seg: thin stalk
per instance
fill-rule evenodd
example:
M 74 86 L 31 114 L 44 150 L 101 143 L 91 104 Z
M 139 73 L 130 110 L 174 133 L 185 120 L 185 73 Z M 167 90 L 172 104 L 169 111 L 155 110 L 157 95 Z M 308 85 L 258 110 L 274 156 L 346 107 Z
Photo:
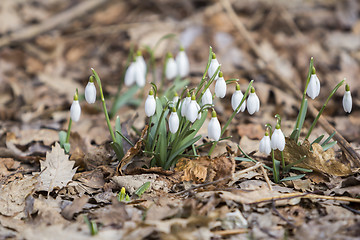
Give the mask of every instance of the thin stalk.
M 224 126 L 221 131 L 220 138 L 224 133 L 226 129 L 230 123 L 237 113 L 241 106 L 245 100 L 252 85 L 254 80 L 251 80 L 246 91 L 245 92 L 243 97 L 240 103 L 236 109 L 230 117 Z M 214 142 L 209 152 L 208 156 L 210 156 L 214 150 L 218 142 L 219 141 L 214 141 Z
M 195 94 L 196 95 L 197 95 L 202 87 L 203 83 L 204 84 L 206 77 L 206 75 L 208 71 L 212 58 L 212 52 L 213 54 L 212 48 L 210 45 L 209 50 L 209 56 L 207 64 L 205 70 L 203 74 L 203 76 L 200 83 L 198 88 Z
M 103 109 L 105 116 L 108 128 L 113 142 L 115 143 L 117 142 L 111 125 L 108 113 L 106 106 L 105 98 L 104 98 L 101 81 L 98 75 L 94 69 L 92 67 L 91 69 L 92 71 L 98 84 L 101 98 Z
M 277 183 L 278 183 L 278 175 L 276 167 L 274 152 L 274 150 L 270 150 L 272 151 L 271 154 L 272 159 L 273 163 L 273 168 L 274 182 Z
M 133 147 L 134 147 L 134 144 L 126 137 L 120 132 L 118 131 L 116 131 L 121 137 Z
M 65 143 L 69 143 L 71 129 L 72 121 L 71 117 L 69 121 L 68 128 L 66 138 Z
M 160 128 L 161 122 L 164 116 L 164 114 L 168 107 L 170 102 L 168 102 L 165 107 L 164 107 L 159 119 L 157 120 L 159 121 L 156 129 L 153 141 L 151 148 L 151 151 L 154 151 L 155 144 L 156 140 L 155 142 L 156 139 Z
M 333 96 L 338 89 L 339 88 L 342 86 L 345 81 L 345 79 L 338 84 L 336 86 L 332 91 L 328 97 L 326 101 L 320 110 L 318 114 L 314 120 L 306 136 L 304 141 L 308 139 L 311 134 L 311 133 L 317 122 L 324 110 L 331 97 Z

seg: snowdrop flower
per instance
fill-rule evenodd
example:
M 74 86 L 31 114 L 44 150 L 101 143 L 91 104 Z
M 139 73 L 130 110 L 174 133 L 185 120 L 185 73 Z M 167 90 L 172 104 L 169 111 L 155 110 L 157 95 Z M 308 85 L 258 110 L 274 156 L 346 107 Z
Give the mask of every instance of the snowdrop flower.
M 144 70 L 144 68 L 140 60 L 138 63 L 135 59 L 129 66 L 125 74 L 124 82 L 127 87 L 128 85 L 128 87 L 134 84 L 135 82 L 139 87 L 143 87 L 144 86 L 146 82 L 145 77 L 146 71 L 145 73 L 146 66 Z
M 271 140 L 271 148 L 274 150 L 279 149 L 277 150 L 283 151 L 285 147 L 285 137 L 283 133 L 280 128 L 280 124 L 278 123 L 272 135 Z
M 173 101 L 173 105 L 176 106 L 179 100 L 179 97 L 176 91 L 174 94 Z
M 129 66 L 127 70 L 126 71 L 125 75 L 124 80 L 125 85 L 129 87 L 130 86 L 134 84 L 135 82 L 136 65 L 136 63 L 134 60 Z
M 345 112 L 350 113 L 352 109 L 352 98 L 349 85 L 347 83 L 345 87 L 345 92 L 343 98 L 343 102 L 342 100 L 343 107 Z
M 175 108 L 174 106 L 172 109 L 172 111 L 169 118 L 169 128 L 170 132 L 174 134 L 178 131 L 179 125 L 179 118 Z
M 269 155 L 271 151 L 271 145 L 270 138 L 268 130 L 266 130 L 265 135 L 261 140 L 259 146 L 259 151 L 262 153 Z
M 217 81 L 216 79 L 215 90 L 215 95 L 220 98 L 224 98 L 226 94 L 226 83 L 223 77 L 223 73 L 221 72 L 219 72 L 218 77 Z
M 202 97 L 201 102 L 202 102 L 202 106 L 206 105 L 207 104 L 212 104 L 212 94 L 209 88 L 208 87 Z
M 177 75 L 177 65 L 171 53 L 168 53 L 166 64 L 166 68 L 165 75 L 166 79 L 170 80 L 174 79 Z
M 85 89 L 85 97 L 86 101 L 90 104 L 93 104 L 96 100 L 96 88 L 94 84 L 94 76 L 90 76 L 89 81 Z
M 176 57 L 177 71 L 178 76 L 179 76 L 182 78 L 186 77 L 189 73 L 189 61 L 187 56 L 185 52 L 183 47 L 181 47 L 179 52 Z
M 215 110 L 213 110 L 212 113 L 212 117 L 208 125 L 208 134 L 209 138 L 214 139 L 212 140 L 218 141 L 220 137 L 221 133 L 221 127 L 219 122 L 217 118 L 217 116 Z
M 76 90 L 72 104 L 70 108 L 70 116 L 71 120 L 75 122 L 79 121 L 81 113 L 81 109 L 78 99 L 78 91 Z
M 310 98 L 314 99 L 319 95 L 320 91 L 320 82 L 316 74 L 315 68 L 313 68 L 312 74 L 310 78 L 309 84 L 308 85 L 306 93 Z
M 147 67 L 146 68 L 146 63 L 142 55 L 141 51 L 137 51 L 136 62 L 139 68 L 144 74 L 144 76 L 146 75 Z
M 181 115 L 183 118 L 186 114 L 186 112 L 188 105 L 191 101 L 191 96 L 189 92 L 187 93 L 187 97 L 182 101 L 181 106 Z
M 141 63 L 142 62 L 135 62 L 136 66 L 135 76 L 135 80 L 136 84 L 140 87 L 144 87 L 146 83 L 145 74 L 146 74 L 145 70 L 146 72 L 146 67 L 144 68 Z
M 254 113 L 259 111 L 260 103 L 259 99 L 255 92 L 255 88 L 253 87 L 251 87 L 250 93 L 248 98 L 247 101 L 247 109 L 250 115 L 254 114 Z
M 195 121 L 198 117 L 198 112 L 200 109 L 196 101 L 195 95 L 193 94 L 191 98 L 191 99 L 190 103 L 187 104 L 186 111 L 185 115 L 187 119 L 188 120 L 192 123 L 196 122 Z
M 156 101 L 154 97 L 154 93 L 152 89 L 149 92 L 149 94 L 146 100 L 145 105 L 145 113 L 147 117 L 150 117 L 154 115 L 155 114 L 156 106 Z
M 243 98 L 243 94 L 240 89 L 240 86 L 237 82 L 236 86 L 236 90 L 233 94 L 231 100 L 231 104 L 234 111 L 235 111 L 241 102 L 242 98 Z M 237 112 L 238 114 L 241 110 L 241 112 L 244 112 L 246 108 L 246 101 L 245 99 L 241 106 Z
M 208 74 L 209 78 L 212 78 L 214 74 L 215 74 L 217 69 L 220 65 L 217 59 L 216 58 L 216 54 L 214 53 L 212 53 L 212 59 L 210 63 L 210 65 L 208 69 Z M 215 80 L 217 80 L 218 79 L 218 75 L 216 75 L 214 79 Z

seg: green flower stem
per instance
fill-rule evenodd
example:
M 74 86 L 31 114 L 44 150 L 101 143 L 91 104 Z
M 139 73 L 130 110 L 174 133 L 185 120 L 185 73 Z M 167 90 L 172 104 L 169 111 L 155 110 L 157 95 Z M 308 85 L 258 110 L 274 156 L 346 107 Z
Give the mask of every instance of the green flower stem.
M 224 126 L 221 131 L 220 138 L 224 133 L 226 129 L 230 123 L 237 113 L 243 103 L 248 95 L 250 89 L 252 85 L 254 80 L 251 80 L 246 91 L 245 92 L 243 97 L 240 103 L 236 109 L 230 117 Z M 208 154 L 208 156 L 210 156 L 214 150 L 218 142 L 219 141 L 214 141 L 212 146 Z
M 271 151 L 271 155 L 273 163 L 273 172 L 274 182 L 277 183 L 278 183 L 278 175 L 276 167 L 274 152 L 273 148 Z
M 211 78 L 205 86 L 199 97 L 197 101 L 199 103 L 201 101 L 202 97 L 203 96 L 205 92 L 213 82 L 215 79 L 215 78 L 218 74 L 220 70 L 220 66 L 219 66 Z M 201 88 L 200 86 L 199 88 Z
M 337 84 L 328 97 L 326 101 L 320 110 L 318 114 L 314 120 L 306 136 L 304 141 L 308 140 L 308 139 L 311 134 L 311 133 L 317 122 L 324 110 L 331 97 L 333 96 L 338 89 L 339 88 L 344 84 L 345 80 L 345 79 L 338 84 Z
M 165 111 L 167 110 L 170 103 L 171 102 L 167 102 L 166 106 L 164 107 L 159 119 L 158 120 L 159 123 L 158 123 L 155 133 L 153 141 L 151 148 L 151 151 L 154 151 L 156 140 L 157 137 L 159 133 L 160 125 L 162 124 L 160 124 L 164 116 Z
M 69 143 L 71 128 L 72 124 L 72 120 L 70 117 L 69 121 L 67 133 L 65 143 Z
M 195 95 L 197 95 L 202 87 L 203 83 L 204 84 L 208 70 L 212 59 L 212 55 L 213 51 L 212 52 L 212 48 L 210 45 L 209 50 L 209 55 L 207 64 L 205 70 L 203 74 L 203 76 L 200 83 L 199 82 L 199 86 L 196 91 Z
M 111 125 L 110 122 L 109 116 L 106 108 L 106 104 L 105 99 L 103 93 L 101 81 L 98 75 L 94 69 L 92 67 L 91 69 L 92 71 L 99 87 L 100 94 L 103 107 L 103 109 L 105 116 L 109 131 L 113 142 L 115 143 L 117 142 Z
M 120 132 L 118 131 L 116 131 L 127 143 L 133 147 L 135 146 L 129 139 Z
M 308 85 L 310 81 L 311 76 L 313 67 L 313 57 L 311 57 L 310 61 L 309 70 L 305 87 L 303 94 L 303 95 L 299 112 L 294 129 L 295 130 L 299 128 L 300 126 L 300 121 L 301 117 L 300 115 L 303 111 L 305 101 L 306 97 L 306 93 Z M 300 129 L 299 130 L 300 132 Z

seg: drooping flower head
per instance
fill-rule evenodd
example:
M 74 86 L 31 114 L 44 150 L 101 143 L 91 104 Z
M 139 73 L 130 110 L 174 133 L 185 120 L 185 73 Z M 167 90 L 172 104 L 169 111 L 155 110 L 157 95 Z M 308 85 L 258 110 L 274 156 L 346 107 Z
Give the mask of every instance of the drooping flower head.
M 145 77 L 147 69 L 146 63 L 143 56 L 142 57 L 142 53 L 139 49 L 137 52 L 136 61 L 139 67 L 139 71 L 140 69 L 143 73 Z
M 212 140 L 218 141 L 220 139 L 221 133 L 221 127 L 217 117 L 217 115 L 214 109 L 213 109 L 212 113 L 212 117 L 210 121 L 209 120 L 208 129 L 208 134 L 209 138 L 214 139 Z
M 352 109 L 352 98 L 349 85 L 347 83 L 345 87 L 345 92 L 343 98 L 342 105 L 343 103 L 343 108 L 345 112 L 350 113 Z
M 267 154 L 270 154 L 271 150 L 271 143 L 268 129 L 266 129 L 264 137 L 261 140 L 259 146 L 259 152 L 269 155 Z
M 211 106 L 212 102 L 212 94 L 209 88 L 207 88 L 204 93 L 201 100 L 202 106 L 207 105 L 205 104 L 210 104 Z
M 186 114 L 187 109 L 188 105 L 189 104 L 191 100 L 191 96 L 189 92 L 188 90 L 186 98 L 182 100 L 181 105 L 181 115 L 183 118 Z
M 125 74 L 124 81 L 125 85 L 129 87 L 135 83 L 140 87 L 141 87 L 145 86 L 146 82 L 145 76 L 146 74 L 146 65 L 144 61 L 143 60 L 142 55 L 139 59 L 139 56 L 135 57 L 134 56 L 133 62 L 131 62 Z
M 177 75 L 177 65 L 171 53 L 168 53 L 167 56 L 165 71 L 165 76 L 167 80 L 171 80 L 175 78 Z
M 189 61 L 187 56 L 185 52 L 183 47 L 181 47 L 179 52 L 176 57 L 177 71 L 178 77 L 179 75 L 182 79 L 183 78 L 187 76 L 188 76 L 190 69 L 189 71 L 190 66 L 189 65 Z
M 260 103 L 260 101 L 258 97 L 255 92 L 255 88 L 253 87 L 251 87 L 250 93 L 248 98 L 247 101 L 247 109 L 250 115 L 254 114 L 254 113 L 259 111 Z
M 94 77 L 92 74 L 89 78 L 89 81 L 85 89 L 85 97 L 86 101 L 90 104 L 93 104 L 96 100 L 96 88 L 94 82 Z
M 223 77 L 223 73 L 221 72 L 219 72 L 218 77 L 217 81 L 216 79 L 215 90 L 215 95 L 220 98 L 224 98 L 226 94 L 226 83 Z
M 172 111 L 169 118 L 169 128 L 170 132 L 174 134 L 178 131 L 179 125 L 179 118 L 177 113 L 175 107 L 172 107 Z
M 271 148 L 275 150 L 277 149 L 281 151 L 283 151 L 285 147 L 285 137 L 282 131 L 281 132 L 281 127 L 279 122 L 278 122 L 274 131 L 271 138 Z
M 214 53 L 212 53 L 212 57 L 208 71 L 208 75 L 210 79 L 213 77 L 216 72 L 216 71 L 220 65 L 216 57 L 216 54 Z M 216 75 L 214 80 L 217 80 L 218 79 L 218 75 Z
M 314 67 L 313 67 L 312 71 L 312 75 L 311 75 L 309 83 L 307 87 L 307 91 L 306 92 L 309 97 L 313 99 L 314 99 L 319 95 L 320 91 L 320 82 L 316 74 L 316 71 Z
M 240 86 L 237 82 L 236 84 L 236 89 L 232 96 L 231 100 L 231 104 L 234 111 L 235 111 L 241 102 L 242 98 L 243 98 L 243 94 L 240 89 Z M 237 112 L 238 114 L 241 110 L 241 112 L 244 112 L 246 108 L 246 101 L 245 99 L 241 106 Z
M 191 99 L 190 103 L 188 103 L 185 116 L 186 116 L 187 120 L 188 120 L 192 123 L 196 122 L 195 121 L 198 117 L 198 112 L 200 109 L 196 101 L 196 98 L 194 92 L 191 97 Z
M 147 117 L 150 117 L 154 115 L 155 114 L 156 106 L 156 101 L 154 96 L 154 92 L 152 88 L 149 92 L 149 94 L 145 102 L 145 113 Z
M 72 104 L 70 108 L 70 116 L 71 120 L 75 122 L 79 121 L 81 113 L 81 108 L 78 99 L 78 91 L 76 88 L 76 92 L 75 92 Z

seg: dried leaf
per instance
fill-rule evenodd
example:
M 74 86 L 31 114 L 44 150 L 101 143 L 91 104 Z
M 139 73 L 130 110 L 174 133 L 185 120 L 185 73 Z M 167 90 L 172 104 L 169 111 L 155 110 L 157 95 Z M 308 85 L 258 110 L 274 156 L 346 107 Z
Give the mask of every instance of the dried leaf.
M 69 156 L 65 155 L 64 150 L 63 150 L 57 142 L 51 152 L 47 152 L 46 156 L 46 160 L 40 162 L 41 166 L 41 170 L 42 172 L 39 177 L 40 183 L 38 190 L 42 190 L 50 192 L 56 187 L 61 188 L 67 185 L 72 179 L 75 173 L 77 168 L 73 168 L 75 162 L 68 160 Z

